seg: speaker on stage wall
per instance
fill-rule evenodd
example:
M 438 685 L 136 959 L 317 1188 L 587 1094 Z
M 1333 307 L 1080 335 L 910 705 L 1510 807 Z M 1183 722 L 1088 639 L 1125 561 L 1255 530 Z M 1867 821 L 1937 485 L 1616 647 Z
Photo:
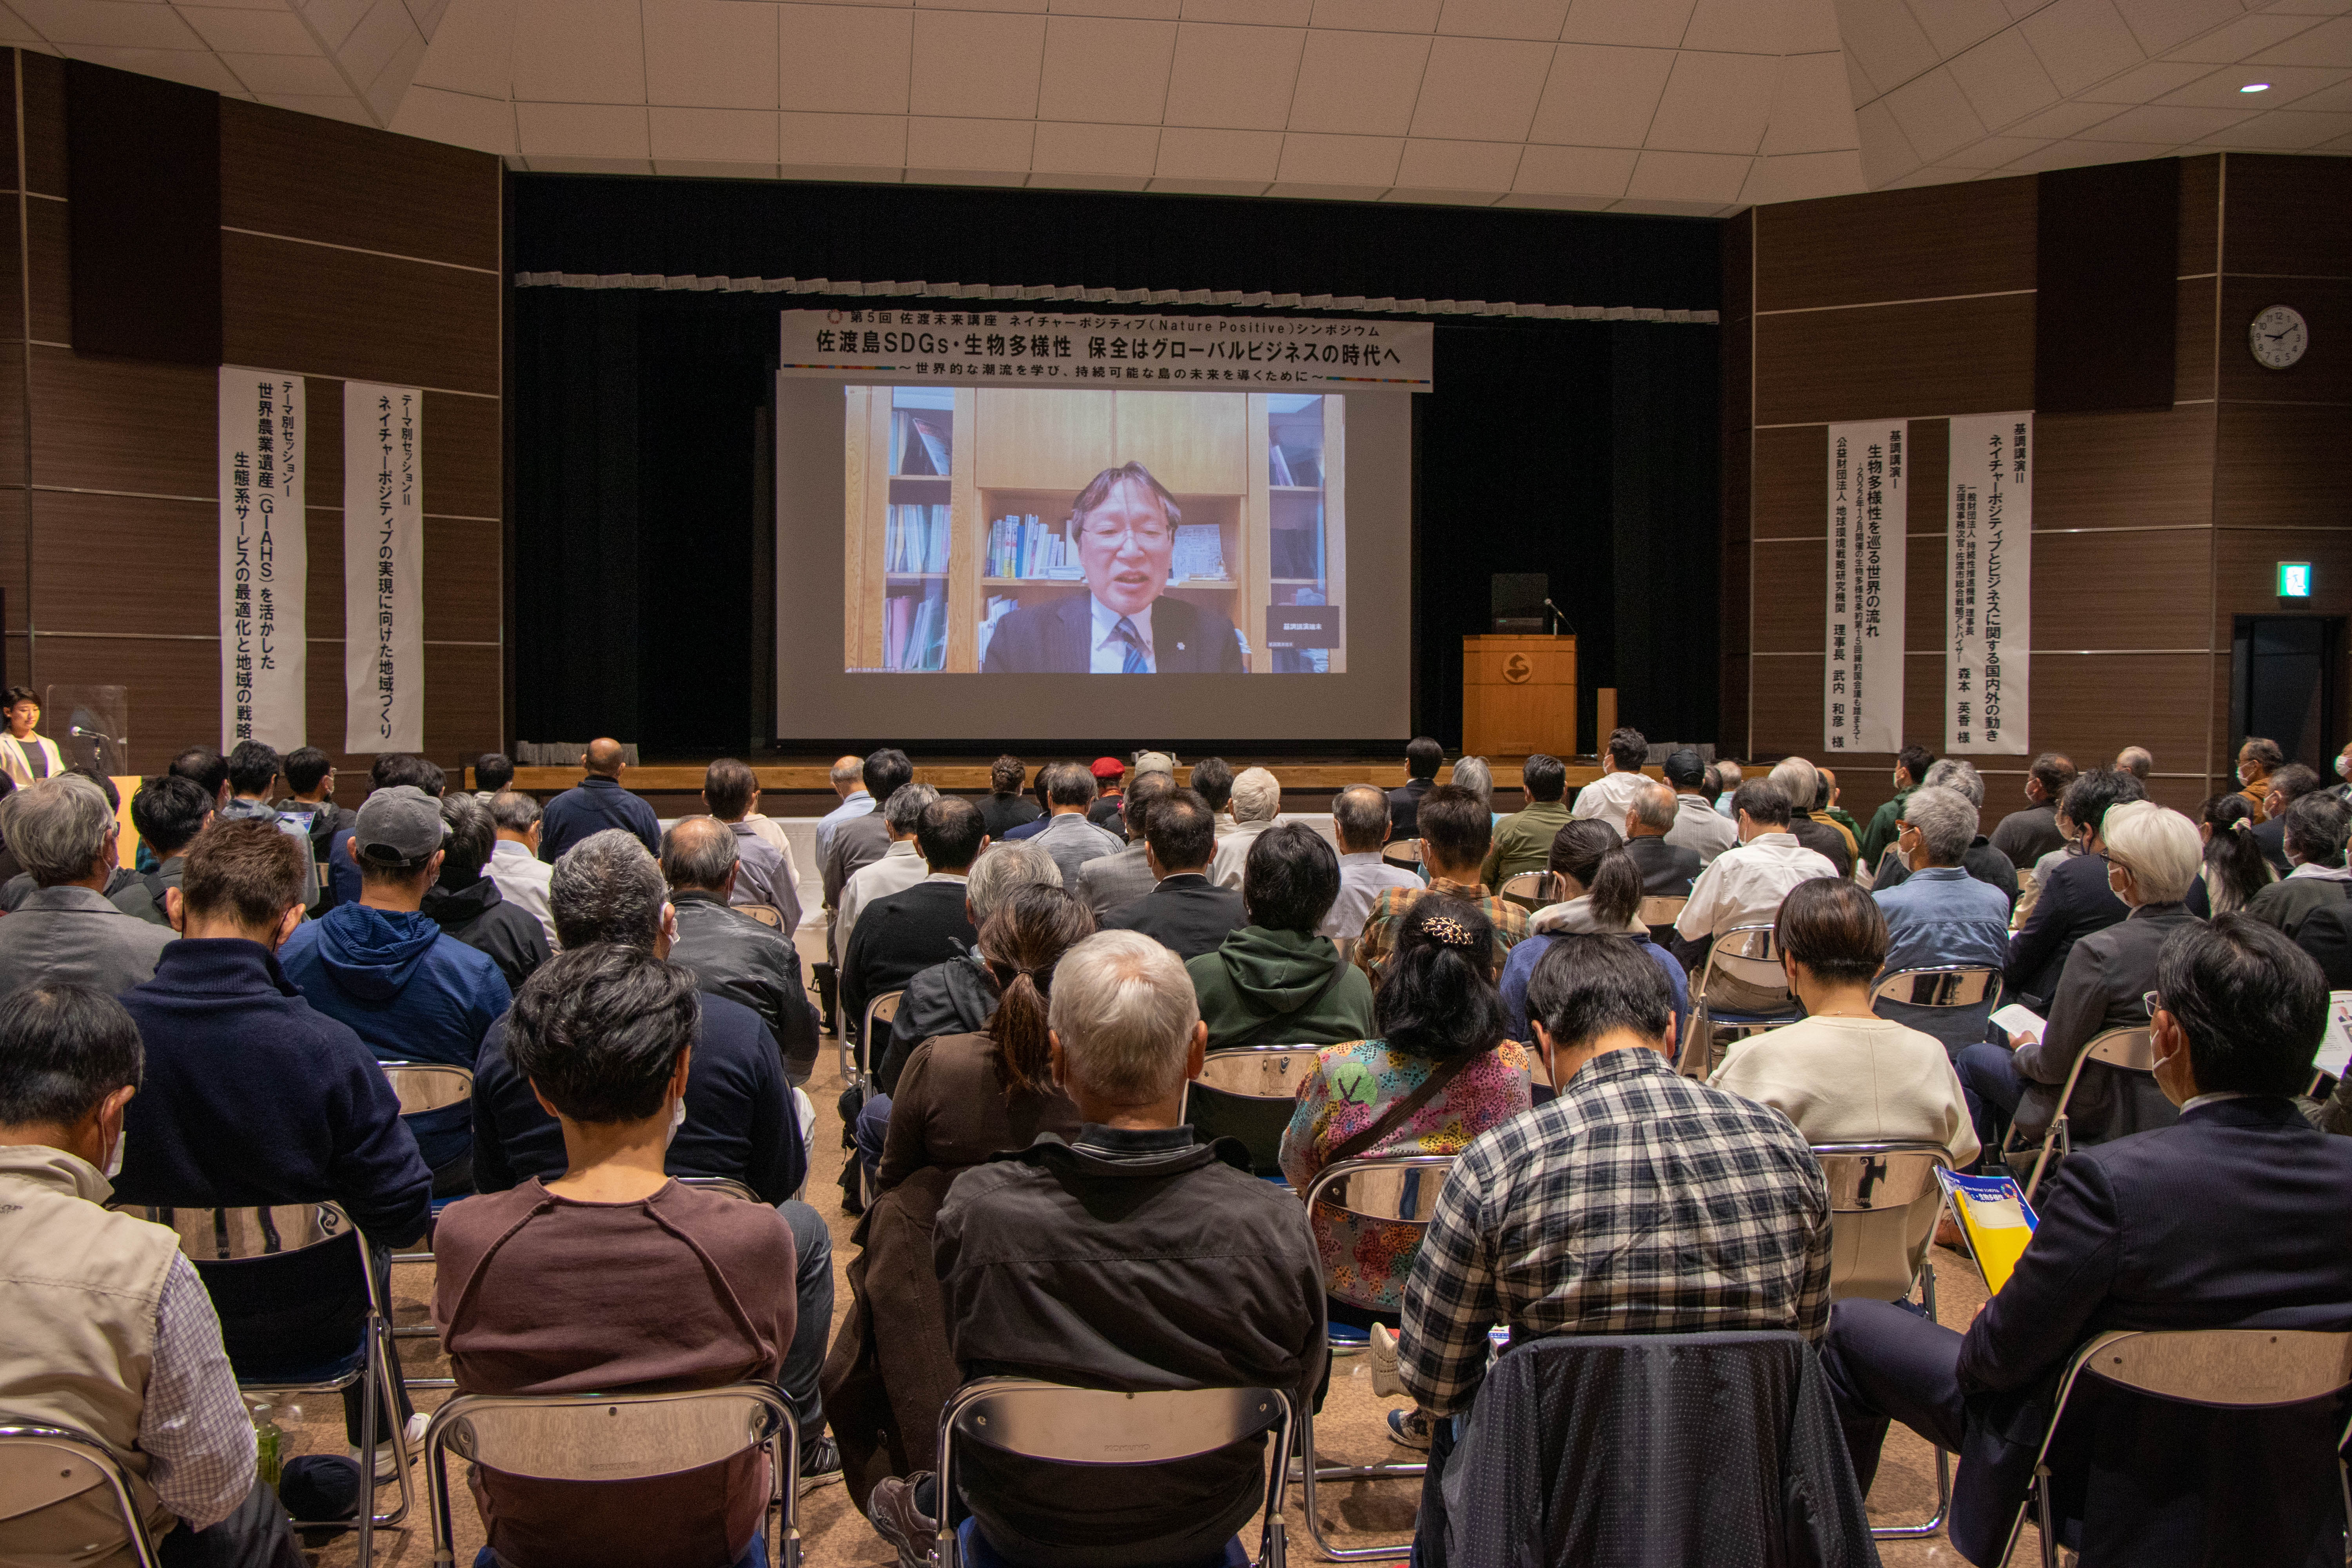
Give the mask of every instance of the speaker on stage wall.
M 1548 574 L 1495 574 L 1490 578 L 1490 632 L 1496 634 L 1541 634 L 1547 630 L 1545 602 L 1549 596 Z

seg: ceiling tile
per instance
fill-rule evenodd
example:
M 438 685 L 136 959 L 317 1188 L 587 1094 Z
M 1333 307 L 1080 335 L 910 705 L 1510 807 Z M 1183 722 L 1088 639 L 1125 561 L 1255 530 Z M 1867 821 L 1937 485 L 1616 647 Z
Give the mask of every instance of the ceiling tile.
M 1444 0 L 1315 0 L 1310 24 L 1317 28 L 1329 28 L 1428 33 L 1435 29 Z
M 410 75 L 422 53 L 423 39 L 402 0 L 376 0 L 369 12 L 333 55 L 350 80 L 366 86 L 374 82 L 397 58 L 408 55 Z
M 1918 22 L 1898 0 L 1835 0 L 1843 46 L 1882 93 L 1937 65 L 1939 57 Z
M 1180 176 L 1156 177 L 1144 189 L 1152 193 L 1237 196 L 1255 196 L 1265 194 L 1269 184 L 1260 181 L 1185 177 Z
M 1842 44 L 1835 0 L 1782 0 L 1784 24 L 1781 48 L 1784 53 L 1798 54 L 1841 51 Z
M 1332 185 L 1305 184 L 1279 181 L 1265 188 L 1264 195 L 1275 199 L 1363 201 L 1377 199 L 1387 191 L 1385 186 Z
M 2003 167 L 2004 174 L 2036 173 L 2053 169 L 2128 162 L 2168 155 L 2175 150 L 2169 144 L 2137 147 L 2128 143 L 2069 140 L 2055 142 L 2034 153 L 2024 155 Z
M 273 107 L 374 128 L 376 122 L 365 108 L 347 94 L 340 95 L 256 94 L 257 100 Z
M 451 0 L 403 0 L 411 13 L 420 32 L 429 41 L 437 30 L 438 25 L 445 16 Z
M 1313 0 L 1182 0 L 1181 19 L 1187 22 L 1228 23 L 1281 26 L 1306 26 L 1312 15 Z
M 1174 22 L 1055 16 L 1047 23 L 1039 112 L 1069 121 L 1158 124 L 1162 118 L 1177 31 Z
M 350 95 L 350 85 L 331 62 L 319 56 L 224 54 L 219 58 L 249 91 L 287 94 Z
M 511 86 L 515 99 L 570 103 L 642 103 L 645 99 L 642 23 L 636 0 L 517 0 Z
M 38 47 L 45 53 L 47 47 L 34 29 L 4 4 L 0 4 L 0 42 L 23 44 Z
M 2201 78 L 2210 69 L 2206 66 L 2172 60 L 2152 61 L 2077 93 L 2078 100 L 2093 102 L 2132 103 L 2150 101 Z
M 1696 0 L 1680 44 L 1683 48 L 1778 55 L 1784 51 L 1786 32 L 1781 5 L 1759 0 Z
M 520 153 L 527 157 L 551 156 L 612 159 L 651 158 L 646 110 L 643 107 L 519 101 L 516 109 Z
M 1179 27 L 1164 117 L 1168 124 L 1280 131 L 1287 121 L 1306 34 L 1297 30 L 1194 24 L 1188 20 Z
M 2243 11 L 2239 0 L 2115 0 L 2140 47 L 2152 57 L 2242 17 Z
M 1696 0 L 1572 0 L 1560 37 L 1563 40 L 1577 43 L 1675 47 L 1681 43 Z
M 2141 63 L 2144 54 L 2110 0 L 2054 0 L 2053 4 L 2020 24 L 2043 68 L 2063 93 L 2071 94 L 2096 81 Z
M 1441 34 L 1472 37 L 1549 40 L 1558 38 L 1569 10 L 1569 0 L 1445 0 L 1437 28 Z
M 1486 192 L 1498 195 L 1512 188 L 1515 172 L 1525 144 L 1519 142 L 1481 142 L 1414 139 L 1407 142 L 1394 184 L 1409 188 Z
M 1891 182 L 1880 189 L 1905 189 L 1957 183 L 1973 177 L 1982 177 L 1945 165 L 1928 165 Z
M 2352 0 L 2271 0 L 2270 4 L 2260 7 L 2273 13 L 2286 15 L 2325 16 L 2342 15 L 2352 11 Z
M 1414 135 L 1459 140 L 1522 141 L 1526 137 L 1550 68 L 1555 48 L 1551 45 L 1513 41 L 1441 37 L 1433 42 L 1410 128 Z
M 935 118 L 911 115 L 908 122 L 907 163 L 909 170 L 962 170 L 1027 174 L 1034 135 L 1034 121 L 1021 120 Z
M 2060 96 L 2021 32 L 2008 28 L 1952 60 L 1947 69 L 1985 126 L 1996 129 L 2055 103 Z
M 502 154 L 516 151 L 513 107 L 505 100 L 449 92 L 436 88 L 413 85 L 404 97 L 389 128 L 396 132 Z
M 1852 106 L 1858 108 L 1880 96 L 1878 89 L 1871 82 L 1851 52 L 1841 47 L 1838 52 L 1844 62 Z
M 1284 137 L 1278 132 L 1171 127 L 1161 132 L 1154 183 L 1161 180 L 1246 182 L 1269 183 L 1276 176 Z
M 780 108 L 812 112 L 903 112 L 908 106 L 908 80 L 912 54 L 913 18 L 909 11 L 833 5 L 789 5 L 777 7 Z
M 1645 151 L 1640 155 L 1627 191 L 1628 197 L 1674 201 L 1727 203 L 1737 200 L 1752 161 L 1749 157 L 1686 153 Z
M 1855 118 L 1865 175 L 1872 188 L 1880 188 L 1918 167 L 1922 163 L 1883 100 L 1857 109 Z
M 2146 105 L 2128 109 L 2111 119 L 2078 133 L 2076 140 L 2149 143 L 2181 143 L 2210 137 L 2253 116 L 2243 109 L 2214 109 Z
M 1055 171 L 1042 172 L 1033 170 L 1024 184 L 1031 188 L 1139 192 L 1148 189 L 1150 182 L 1148 176 L 1131 176 Z M 1041 135 L 1045 128 L 1040 125 Z
M 1942 167 L 1974 170 L 2000 167 L 2047 144 L 2047 139 L 1996 135 L 1985 138 L 1939 160 Z
M 1143 19 L 1174 20 L 1181 15 L 1181 0 L 1048 0 L 1047 10 L 1054 14 Z
M 2281 107 L 2345 79 L 2342 71 L 2300 67 L 2240 67 L 2215 71 L 2197 81 L 2163 96 L 2158 102 L 2222 108 L 2245 104 L 2248 96 L 2238 91 L 2248 81 L 2261 80 L 2272 83 L 2270 89 L 2259 95 L 2262 109 Z
M 647 98 L 655 104 L 740 110 L 772 110 L 778 107 L 779 57 L 777 12 L 772 6 L 743 5 L 733 0 L 642 0 Z M 709 155 L 662 152 L 656 130 L 655 157 L 705 159 Z
M 233 10 L 212 8 L 192 8 L 183 17 L 210 48 L 219 51 L 316 56 L 320 48 L 302 18 L 289 11 Z
M 1678 152 L 1751 154 L 1761 145 L 1777 84 L 1780 62 L 1772 57 L 1706 53 L 1685 50 L 1676 53 L 1675 66 L 1644 142 L 1645 147 Z
M 2167 58 L 2222 64 L 2252 58 L 2263 50 L 2312 28 L 2315 19 L 2308 16 L 2252 14 L 2167 51 Z
M 1571 211 L 1602 211 L 1613 205 L 1613 198 L 1608 196 L 1576 195 L 1556 195 L 1516 191 L 1501 197 L 1495 205 L 1498 206 L 1541 210 Z M 1539 150 L 1531 147 L 1528 151 L 1531 156 Z
M 1675 201 L 1629 197 L 1613 203 L 1607 211 L 1674 216 L 1711 217 L 1723 216 L 1735 204 L 1731 202 L 1699 201 Z
M 193 86 L 235 97 L 244 97 L 249 91 L 217 56 L 205 49 L 171 50 L 76 45 L 64 47 L 62 53 L 69 58 Z
M 203 50 L 205 43 L 169 5 L 128 0 L 12 0 L 16 13 L 53 45 L 171 50 Z
M 2309 151 L 2352 132 L 2352 112 L 2327 113 L 2284 110 L 2261 114 L 2203 140 L 2206 144 L 2286 152 Z
M 2352 81 L 2348 81 L 2308 95 L 2297 100 L 2297 109 L 2308 110 L 2352 111 Z
M 1475 191 L 1454 187 L 1418 187 L 1398 186 L 1385 193 L 1378 199 L 1391 204 L 1472 206 L 1493 205 L 1504 193 L 1494 191 Z
M 772 179 L 777 177 L 777 165 L 771 163 L 705 162 L 693 160 L 656 159 L 654 163 L 654 173 L 658 175 L 679 178 Z
M 2113 116 L 2114 106 L 2092 102 L 2062 101 L 2005 129 L 2011 135 L 2045 140 L 2071 137 L 2092 125 Z
M 1845 95 L 1843 52 L 1787 57 L 1780 64 L 1774 101 L 1761 150 L 1766 154 L 1794 155 L 1852 149 L 1858 145 L 1853 113 Z
M 649 159 L 584 157 L 543 154 L 533 156 L 517 156 L 512 166 L 525 171 L 568 174 L 642 175 L 652 174 L 653 168 Z
M 365 95 L 380 123 L 388 124 L 413 81 L 414 75 L 429 45 L 421 35 L 411 31 L 394 56 L 364 88 Z
M 1673 50 L 1562 44 L 1556 52 L 1555 62 L 1528 135 L 1531 142 L 1601 147 L 1640 147 L 1643 142 L 1676 58 Z
M 1980 42 L 2009 26 L 2012 19 L 2001 0 L 1906 0 L 1909 8 L 1940 57 L 1948 58 Z
M 1290 108 L 1289 130 L 1396 136 L 1407 131 L 1431 47 L 1430 37 L 1410 35 L 1312 30 L 1307 34 Z
M 1045 26 L 1045 17 L 922 10 L 916 13 L 908 105 L 913 111 L 969 117 L 1031 119 L 1036 114 Z
M 905 161 L 906 121 L 898 116 L 786 111 L 778 116 L 780 163 L 791 165 L 902 168 Z
M 912 0 L 916 8 L 971 12 L 1021 12 L 1043 14 L 1048 10 L 1048 0 Z M 904 5 L 908 0 L 849 0 L 853 4 L 871 5 L 877 4 Z
M 1976 114 L 1948 68 L 1938 68 L 1888 94 L 1885 101 L 1913 148 L 1926 162 L 1934 162 L 1988 133 L 1989 128 Z
M 1030 167 L 1036 173 L 1131 176 L 1141 181 L 1154 171 L 1160 132 L 1157 126 L 1046 121 L 1038 123 Z
M 2352 67 L 2352 16 L 2332 20 L 2252 57 L 2253 63 L 2342 68 Z
M 1639 154 L 1633 149 L 1619 149 L 1529 145 L 1523 153 L 1512 185 L 1515 192 L 1540 195 L 1582 195 L 1612 196 L 1623 195 Z
M 1738 199 L 1748 204 L 1810 199 L 1858 193 L 1866 189 L 1859 150 L 1849 150 L 1756 159 Z
M 648 110 L 651 153 L 655 160 L 775 164 L 778 160 L 777 115 L 772 110 L 655 106 Z
M 1286 135 L 1277 173 L 1281 183 L 1331 186 L 1368 186 L 1384 189 L 1396 183 L 1396 172 L 1403 151 L 1403 139 L 1294 132 Z
M 509 96 L 515 0 L 467 0 L 446 14 L 418 71 L 415 83 L 489 99 L 505 99 Z

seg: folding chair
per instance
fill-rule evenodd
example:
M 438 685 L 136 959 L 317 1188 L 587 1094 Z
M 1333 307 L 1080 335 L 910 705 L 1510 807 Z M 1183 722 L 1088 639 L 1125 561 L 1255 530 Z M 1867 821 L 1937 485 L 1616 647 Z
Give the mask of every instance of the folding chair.
M 1505 879 L 1496 892 L 1499 897 L 1530 910 L 1554 900 L 1555 885 L 1552 873 L 1546 871 L 1531 871 L 1518 873 Z
M 734 912 L 746 917 L 772 929 L 782 930 L 781 912 L 775 907 L 761 904 L 742 904 L 730 906 Z
M 400 1102 L 400 1113 L 404 1118 L 423 1115 L 470 1102 L 474 1079 L 471 1069 L 449 1064 L 394 1061 L 379 1064 Z M 424 1250 L 393 1255 L 392 1261 L 402 1265 L 432 1261 L 429 1231 Z M 440 1212 L 464 1194 L 433 1199 L 432 1214 L 436 1219 Z M 430 1331 L 395 1330 L 397 1337 L 429 1335 Z
M 1076 1388 L 1028 1379 L 1003 1377 L 977 1380 L 958 1389 L 942 1410 L 938 1447 L 940 1530 L 936 1555 L 937 1568 L 963 1568 L 963 1546 L 950 1520 L 959 1446 L 975 1442 L 1024 1458 L 1049 1463 L 1091 1467 L 1160 1464 L 1214 1452 L 1274 1429 L 1257 1568 L 1285 1568 L 1283 1508 L 1294 1419 L 1290 1399 L 1283 1390 L 1254 1387 L 1124 1392 Z
M 2060 1542 L 2050 1493 L 2050 1448 L 2078 1379 L 2086 1373 L 2162 1400 L 2241 1409 L 2275 1408 L 2326 1397 L 2352 1385 L 2352 1332 L 2218 1329 L 2196 1331 L 2116 1331 L 2100 1334 L 2075 1353 L 2063 1376 L 2042 1442 L 2029 1494 L 2021 1501 L 2000 1561 L 2009 1562 L 2029 1507 L 2036 1513 L 2043 1568 L 2058 1568 Z M 2352 1473 L 2347 1470 L 2342 1448 L 2352 1440 L 2351 1426 L 2337 1443 L 2339 1476 L 2348 1517 L 2352 1517 Z
M 1724 1052 L 1717 1047 L 1718 1030 L 1735 1037 L 1788 1026 L 1801 1020 L 1802 1014 L 1793 1004 L 1788 1013 L 1748 1014 L 1727 1012 L 1711 1006 L 1706 993 L 1719 972 L 1740 978 L 1784 984 L 1772 923 L 1759 923 L 1732 927 L 1716 935 L 1696 984 L 1691 987 L 1692 1014 L 1685 1026 L 1677 1069 L 1685 1076 L 1706 1078 L 1720 1064 Z
M 16 1560 L 10 1539 L 11 1527 L 104 1485 L 140 1568 L 156 1568 L 157 1559 L 125 1471 L 111 1451 L 96 1438 L 72 1429 L 19 1418 L 0 1410 L 0 1559 Z
M 2071 1152 L 2070 1100 L 2086 1064 L 2095 1061 L 2120 1070 L 2153 1074 L 2152 1038 L 2147 1026 L 2132 1026 L 2107 1030 L 2088 1042 L 2070 1070 L 2051 1123 L 2044 1135 L 2023 1193 L 2030 1203 L 2041 1181 L 2053 1163 L 2053 1149 L 2060 1162 Z M 2003 1156 L 2024 1152 L 2021 1145 L 2004 1146 Z M 2119 1083 L 2118 1093 L 2126 1092 Z
M 1420 839 L 1395 840 L 1384 845 L 1381 851 L 1382 859 L 1388 864 L 1409 869 L 1418 869 L 1422 864 Z
M 1200 1077 L 1187 1085 L 1183 1114 L 1202 1142 L 1230 1136 L 1248 1147 L 1254 1173 L 1276 1181 L 1282 1180 L 1278 1149 L 1296 1106 L 1297 1085 L 1313 1068 L 1320 1046 L 1267 1045 L 1208 1051 Z
M 1907 1229 L 1911 1207 L 1925 1196 L 1940 1194 L 1934 1171 L 1953 1168 L 1948 1150 L 1937 1142 L 1916 1141 L 1814 1145 L 1812 1151 L 1826 1177 L 1832 1217 L 1832 1300 L 1856 1297 L 1893 1301 L 1906 1300 L 1916 1287 L 1929 1321 L 1936 1318 L 1936 1279 L 1927 1253 L 1932 1244 L 1932 1223 L 1913 1251 Z M 1873 1527 L 1874 1539 L 1902 1539 L 1932 1536 L 1943 1528 L 1951 1502 L 1950 1455 L 1939 1448 L 1936 1451 L 1938 1506 L 1928 1520 L 1916 1525 Z
M 1333 1163 L 1317 1173 L 1303 1196 L 1310 1216 L 1318 1201 L 1328 1201 L 1351 1216 L 1418 1226 L 1425 1233 L 1444 1176 L 1458 1156 L 1449 1154 L 1349 1159 Z M 1336 1561 L 1395 1559 L 1406 1545 L 1336 1549 L 1324 1538 L 1317 1500 L 1318 1481 L 1353 1481 L 1421 1478 L 1426 1474 L 1426 1462 L 1318 1467 L 1312 1409 L 1303 1408 L 1297 1417 L 1304 1505 L 1309 1534 L 1324 1558 Z M 1316 1249 L 1318 1282 L 1328 1294 L 1319 1247 Z
M 1643 924 L 1653 928 L 1672 926 L 1680 917 L 1688 901 L 1688 895 L 1673 897 L 1662 896 L 1646 896 L 1641 900 L 1637 908 L 1636 919 Z
M 125 1207 L 123 1211 L 173 1230 L 208 1292 L 221 1324 L 225 1348 L 241 1393 L 270 1394 L 361 1388 L 361 1430 L 372 1436 L 378 1428 L 379 1401 L 395 1408 L 389 1311 L 363 1237 L 337 1205 L 321 1204 L 252 1208 Z M 402 1501 L 387 1515 L 373 1512 L 373 1447 L 363 1444 L 360 1464 L 368 1482 L 357 1521 L 357 1563 L 366 1568 L 373 1561 L 373 1531 L 400 1524 L 411 1508 L 410 1452 L 401 1421 L 389 1421 Z M 352 1521 L 297 1521 L 296 1529 L 349 1529 Z
M 708 1389 L 653 1394 L 551 1395 L 458 1395 L 436 1411 L 423 1439 L 435 1568 L 453 1568 L 455 1555 L 447 1480 L 447 1454 L 453 1450 L 476 1466 L 510 1476 L 554 1481 L 588 1482 L 646 1479 L 719 1464 L 752 1447 L 767 1447 L 771 1461 L 769 1508 L 778 1510 L 771 1547 L 781 1568 L 796 1568 L 800 1554 L 795 1489 L 788 1479 L 798 1475 L 800 1441 L 792 1409 L 774 1388 L 763 1384 L 740 1384 Z
M 1889 972 L 1877 982 L 1872 992 L 1874 1014 L 1900 1022 L 1909 1021 L 1883 1010 L 1883 1003 L 1921 1009 L 1976 1010 L 1979 1025 L 1977 1038 L 1983 1038 L 1982 1023 L 1999 1005 L 2003 979 L 2000 969 L 1980 966 L 1938 965 Z
M 844 1084 L 859 1089 L 861 1095 L 872 1091 L 872 1066 L 878 1059 L 873 1048 L 875 1022 L 893 1022 L 903 999 L 903 989 L 878 994 L 867 1002 L 859 1037 L 854 1042 L 845 1034 L 838 1044 Z

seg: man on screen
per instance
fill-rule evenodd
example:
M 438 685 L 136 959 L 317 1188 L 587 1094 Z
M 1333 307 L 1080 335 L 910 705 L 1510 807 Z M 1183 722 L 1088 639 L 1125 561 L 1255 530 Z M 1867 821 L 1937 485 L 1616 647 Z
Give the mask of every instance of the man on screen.
M 1164 597 L 1181 512 L 1172 496 L 1138 462 L 1101 471 L 1077 496 L 1067 522 L 1089 592 L 1016 609 L 1005 616 L 991 637 L 983 673 L 1242 673 L 1246 667 L 1235 627 L 1222 615 L 1179 598 Z

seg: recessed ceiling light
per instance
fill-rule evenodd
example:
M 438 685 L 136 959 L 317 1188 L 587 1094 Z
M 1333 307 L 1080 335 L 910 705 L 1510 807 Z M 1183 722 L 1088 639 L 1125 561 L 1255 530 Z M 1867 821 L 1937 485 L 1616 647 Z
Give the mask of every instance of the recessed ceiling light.
M 2271 84 L 2266 82 L 2259 82 L 2244 85 L 2239 90 L 2242 93 L 2257 93 L 2269 90 Z

